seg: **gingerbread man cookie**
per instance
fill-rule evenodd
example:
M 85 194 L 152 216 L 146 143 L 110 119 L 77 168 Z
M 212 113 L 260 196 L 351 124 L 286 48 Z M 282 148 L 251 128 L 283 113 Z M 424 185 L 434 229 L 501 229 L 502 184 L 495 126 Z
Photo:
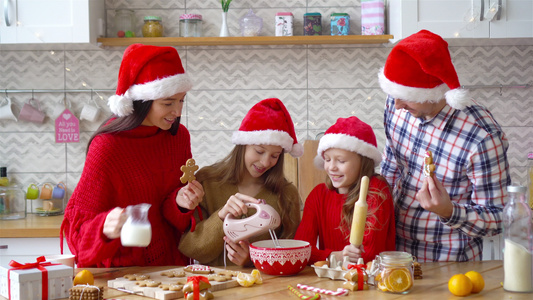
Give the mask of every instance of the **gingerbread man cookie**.
M 195 164 L 195 160 L 191 158 L 186 161 L 186 165 L 180 167 L 180 169 L 183 173 L 182 177 L 180 177 L 181 182 L 184 184 L 192 181 L 196 179 L 194 175 L 195 171 L 197 171 L 199 167 Z
M 211 291 L 208 290 L 204 290 L 199 292 L 199 300 L 207 300 L 215 298 Z M 185 293 L 185 299 L 188 300 L 195 300 L 194 293 L 190 292 L 191 293 Z
M 232 276 L 230 275 L 222 275 L 216 274 L 218 275 L 211 275 L 207 276 L 208 280 L 211 281 L 224 282 L 228 281 L 232 279 Z
M 429 177 L 433 176 L 434 172 L 436 168 L 434 164 L 433 163 L 433 159 L 432 152 L 428 150 L 425 154 L 423 172 L 425 176 L 425 177 Z
M 170 278 L 175 277 L 185 277 L 185 273 L 186 272 L 177 270 L 173 270 L 171 271 L 166 271 L 161 273 L 161 275 L 166 276 Z
M 149 275 L 135 274 L 127 274 L 123 276 L 123 277 L 131 281 L 137 281 L 149 279 L 150 277 Z
M 158 287 L 164 290 L 175 291 L 181 291 L 183 289 L 184 285 L 178 284 L 162 284 L 158 286 Z
M 183 269 L 185 270 L 183 271 L 189 272 L 195 274 L 210 274 L 214 272 L 209 266 L 201 265 L 189 265 Z
M 228 277 L 236 277 L 240 272 L 241 271 L 227 270 L 221 270 L 223 271 L 219 271 L 215 274 Z
M 142 280 L 144 281 L 140 281 L 136 282 L 136 285 L 139 285 L 141 287 L 157 287 L 162 284 L 160 283 L 162 282 L 158 282 L 153 280 Z

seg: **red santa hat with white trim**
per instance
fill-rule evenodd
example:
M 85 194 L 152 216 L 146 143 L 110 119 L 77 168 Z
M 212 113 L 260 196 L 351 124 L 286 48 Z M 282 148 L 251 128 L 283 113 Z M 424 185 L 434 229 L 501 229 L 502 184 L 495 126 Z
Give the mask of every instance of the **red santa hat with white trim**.
M 133 101 L 148 101 L 168 97 L 175 94 L 189 91 L 192 87 L 192 82 L 184 70 L 180 58 L 176 49 L 172 47 L 162 47 L 138 44 L 132 44 L 125 50 L 119 71 L 116 94 L 110 97 L 108 102 L 111 112 L 120 117 L 130 115 L 133 111 Z
M 377 141 L 373 130 L 370 126 L 354 116 L 346 118 L 338 118 L 335 124 L 330 127 L 321 138 L 317 150 L 317 155 L 314 160 L 315 166 L 321 169 L 324 167 L 324 152 L 331 148 L 336 148 L 350 151 L 369 158 L 373 160 L 376 167 L 381 161 L 381 155 L 377 147 Z
M 303 155 L 303 146 L 298 144 L 293 122 L 288 111 L 282 102 L 276 98 L 269 98 L 259 102 L 252 107 L 244 118 L 238 131 L 235 131 L 232 136 L 232 143 L 238 145 L 275 145 L 280 146 L 294 157 L 299 157 Z
M 473 104 L 466 90 L 462 89 L 448 49 L 448 44 L 439 36 L 427 30 L 422 30 L 400 41 L 391 51 L 384 66 L 378 74 L 379 82 L 382 90 L 391 96 L 405 101 L 421 103 L 428 102 L 435 103 L 445 98 L 448 105 L 453 108 L 461 110 L 469 105 Z

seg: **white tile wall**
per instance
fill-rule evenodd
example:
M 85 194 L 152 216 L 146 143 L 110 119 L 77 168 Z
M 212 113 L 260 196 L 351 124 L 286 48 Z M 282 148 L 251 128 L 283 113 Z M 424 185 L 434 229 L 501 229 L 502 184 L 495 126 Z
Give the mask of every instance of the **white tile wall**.
M 328 128 L 338 117 L 357 116 L 373 126 L 381 149 L 384 142 L 382 115 L 385 96 L 379 88 L 376 74 L 383 65 L 390 50 L 391 45 L 328 45 L 288 46 L 245 46 L 177 47 L 185 67 L 195 83 L 195 89 L 189 93 L 182 121 L 191 131 L 193 155 L 201 166 L 210 164 L 226 155 L 232 147 L 230 140 L 231 132 L 237 128 L 248 109 L 259 100 L 269 97 L 277 97 L 283 100 L 293 117 L 299 139 L 313 138 Z M 101 92 L 97 94 L 83 93 L 58 93 L 34 94 L 47 114 L 51 113 L 54 106 L 65 98 L 71 103 L 71 109 L 78 117 L 84 103 L 95 101 L 102 107 L 103 113 L 97 122 L 80 121 L 81 139 L 79 144 L 54 144 L 54 122 L 48 117 L 42 125 L 18 121 L 0 121 L 0 165 L 6 165 L 11 178 L 24 186 L 32 182 L 66 182 L 70 193 L 78 181 L 82 171 L 87 139 L 109 113 L 105 101 L 114 92 Z M 23 51 L 16 51 L 7 46 L 0 46 L 0 93 L 5 89 L 115 89 L 118 71 L 124 47 L 111 47 L 103 49 L 92 46 L 72 45 L 40 45 Z M 501 46 L 455 46 L 449 48 L 462 85 L 519 85 L 533 82 L 533 46 Z M 504 127 L 510 142 L 509 157 L 513 182 L 525 183 L 527 151 L 533 151 L 533 88 L 519 89 L 482 88 L 472 90 L 473 97 L 491 109 L 494 116 Z M 329 32 L 328 17 L 331 12 L 348 12 L 351 17 L 351 30 L 353 34 L 360 32 L 360 1 L 272 0 L 232 1 L 229 13 L 230 30 L 234 36 L 239 33 L 238 20 L 252 7 L 255 13 L 264 19 L 264 35 L 273 35 L 273 15 L 280 11 L 292 11 L 295 15 L 295 34 L 300 35 L 302 31 L 302 17 L 305 12 L 322 12 L 325 35 Z M 220 20 L 219 0 L 176 0 L 172 1 L 106 0 L 108 23 L 112 24 L 115 9 L 129 8 L 134 10 L 137 26 L 137 35 L 141 36 L 142 17 L 146 15 L 162 15 L 167 36 L 178 36 L 178 16 L 183 13 L 201 13 L 204 18 L 204 36 L 218 36 Z M 16 116 L 25 101 L 32 97 L 31 93 L 9 94 Z

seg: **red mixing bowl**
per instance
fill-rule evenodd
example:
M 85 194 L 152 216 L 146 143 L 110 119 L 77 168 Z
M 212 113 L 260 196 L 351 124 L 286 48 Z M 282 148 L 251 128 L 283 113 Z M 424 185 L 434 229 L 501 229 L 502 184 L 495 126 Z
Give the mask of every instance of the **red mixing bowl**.
M 306 241 L 287 239 L 279 239 L 280 248 L 276 248 L 272 240 L 266 240 L 254 242 L 250 246 L 250 256 L 256 268 L 265 274 L 274 275 L 283 275 L 281 276 L 295 275 L 304 269 L 308 262 L 311 254 L 311 245 Z

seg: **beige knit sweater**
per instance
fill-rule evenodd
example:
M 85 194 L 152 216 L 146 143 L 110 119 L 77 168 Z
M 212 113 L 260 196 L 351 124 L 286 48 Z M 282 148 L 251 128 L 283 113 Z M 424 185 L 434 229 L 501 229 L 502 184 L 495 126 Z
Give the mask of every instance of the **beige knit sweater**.
M 200 204 L 204 220 L 200 222 L 196 211 L 195 215 L 197 223 L 194 232 L 187 232 L 183 235 L 178 249 L 185 255 L 191 258 L 198 260 L 201 264 L 213 266 L 219 266 L 224 265 L 224 242 L 223 221 L 218 216 L 218 212 L 226 203 L 230 196 L 238 193 L 238 188 L 236 185 L 228 184 L 222 186 L 210 180 L 202 182 L 205 194 L 203 200 Z M 300 198 L 296 188 L 292 183 L 285 188 L 283 192 L 286 198 L 290 201 L 294 201 L 296 209 L 291 213 L 291 219 L 300 222 Z M 279 212 L 278 197 L 269 191 L 263 189 L 254 197 L 258 199 L 263 199 L 271 206 Z M 270 235 L 267 233 L 250 239 L 249 243 L 262 240 L 271 239 Z M 279 238 L 282 233 L 280 227 L 275 231 Z M 235 265 L 228 259 L 226 259 L 226 265 Z

